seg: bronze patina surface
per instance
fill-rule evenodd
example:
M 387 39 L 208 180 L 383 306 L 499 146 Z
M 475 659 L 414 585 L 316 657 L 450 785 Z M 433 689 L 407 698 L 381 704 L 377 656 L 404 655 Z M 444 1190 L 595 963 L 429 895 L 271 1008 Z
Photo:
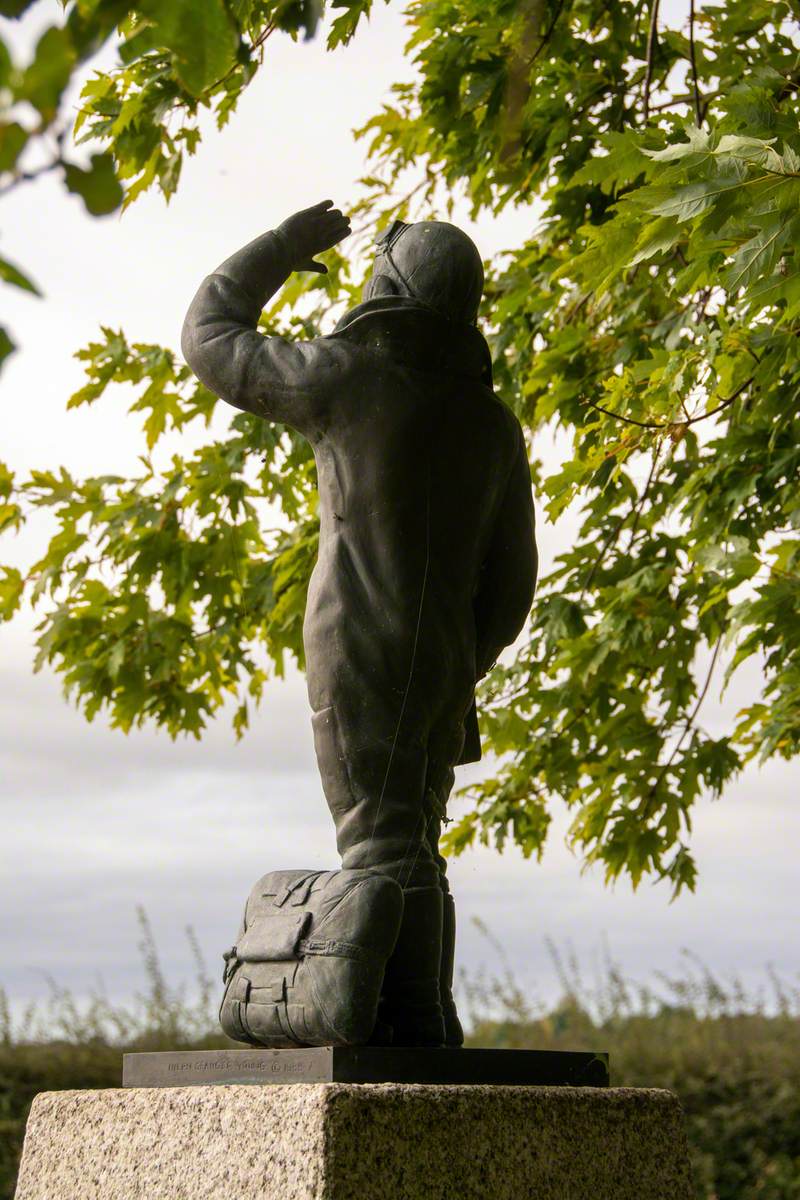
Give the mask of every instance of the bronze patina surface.
M 317 762 L 345 870 L 370 870 L 390 878 L 403 890 L 402 922 L 392 936 L 376 1013 L 354 994 L 348 1028 L 372 1027 L 371 1042 L 409 1046 L 457 1046 L 464 1040 L 452 996 L 455 911 L 438 845 L 456 765 L 481 757 L 474 689 L 504 649 L 516 640 L 531 607 L 537 570 L 530 468 L 520 422 L 493 390 L 490 350 L 476 323 L 484 278 L 480 254 L 466 233 L 445 221 L 395 222 L 381 237 L 362 301 L 341 317 L 329 335 L 302 340 L 262 334 L 257 328 L 263 307 L 295 270 L 327 270 L 313 258 L 349 234 L 348 219 L 329 200 L 291 216 L 226 259 L 202 282 L 186 317 L 181 344 L 187 363 L 209 389 L 231 405 L 299 432 L 313 447 L 319 487 L 319 554 L 310 582 L 304 624 L 306 671 Z M 240 1039 L 317 1045 L 326 992 L 344 988 L 333 960 L 315 967 L 331 975 L 316 1004 L 293 998 L 293 1015 L 270 972 L 231 951 Z
M 608 1055 L 579 1052 L 475 1049 L 428 1049 L 368 1047 L 318 1047 L 298 1050 L 236 1049 L 229 1050 L 135 1053 L 123 1055 L 123 1087 L 159 1087 L 219 1084 L 362 1083 L 496 1084 L 500 1085 L 607 1086 L 609 1081 Z

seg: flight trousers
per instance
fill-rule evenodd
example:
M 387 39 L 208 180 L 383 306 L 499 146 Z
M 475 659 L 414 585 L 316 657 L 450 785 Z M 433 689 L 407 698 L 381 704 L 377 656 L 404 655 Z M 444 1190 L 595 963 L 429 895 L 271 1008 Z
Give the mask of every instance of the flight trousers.
M 404 891 L 404 916 L 395 950 L 387 965 L 375 1041 L 389 1040 L 396 1045 L 459 1045 L 464 1040 L 452 997 L 453 962 L 455 941 L 455 910 L 446 874 L 446 861 L 439 851 L 439 838 L 464 738 L 462 704 L 456 708 L 456 717 L 438 721 L 429 731 L 416 730 L 401 737 L 380 711 L 368 727 L 361 710 L 359 719 L 348 722 L 347 714 L 333 704 L 312 714 L 316 755 L 324 790 L 335 825 L 338 848 L 344 868 L 369 868 L 393 877 Z

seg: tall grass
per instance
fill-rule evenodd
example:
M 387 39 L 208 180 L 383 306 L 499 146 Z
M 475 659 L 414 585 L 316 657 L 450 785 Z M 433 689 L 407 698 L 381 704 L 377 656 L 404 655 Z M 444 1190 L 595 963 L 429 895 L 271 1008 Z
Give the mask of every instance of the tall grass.
M 698 1200 L 800 1200 L 800 989 L 770 970 L 756 993 L 735 979 L 725 982 L 690 954 L 684 956 L 680 974 L 659 973 L 645 984 L 630 981 L 607 953 L 593 982 L 588 983 L 576 954 L 548 946 L 561 997 L 555 1005 L 539 1001 L 521 984 L 488 930 L 482 930 L 500 955 L 500 970 L 460 976 L 460 990 L 470 1046 L 610 1051 L 612 1084 L 667 1087 L 679 1095 L 686 1113 Z M 120 1086 L 122 1051 L 140 1049 L 212 1048 L 231 1045 L 216 1025 L 219 984 L 210 978 L 192 930 L 186 931 L 195 964 L 195 979 L 187 984 L 170 984 L 164 974 L 147 916 L 140 910 L 140 949 L 146 987 L 129 1005 L 114 1005 L 99 989 L 81 1003 L 53 980 L 44 1006 L 30 1006 L 13 1021 L 5 995 L 0 990 L 0 1200 L 11 1200 L 28 1107 L 40 1090 Z
M 101 988 L 90 989 L 87 997 L 79 1003 L 70 991 L 48 976 L 48 995 L 44 1003 L 30 1004 L 14 1019 L 5 989 L 0 988 L 0 1045 L 7 1048 L 62 1045 L 91 1047 L 163 1049 L 211 1042 L 230 1045 L 217 1025 L 218 985 L 210 976 L 194 931 L 190 926 L 185 931 L 194 964 L 194 978 L 188 983 L 169 984 L 166 979 L 150 923 L 144 909 L 138 908 L 139 939 L 138 948 L 142 964 L 145 987 L 127 1004 L 112 1002 Z
M 550 1006 L 536 1000 L 518 982 L 499 945 L 493 942 L 502 965 L 498 972 L 462 978 L 470 1045 L 515 1048 L 609 1050 L 612 1085 L 665 1087 L 677 1093 L 685 1110 L 698 1200 L 800 1200 L 800 989 L 768 968 L 762 986 L 754 992 L 737 979 L 722 980 L 690 952 L 683 955 L 680 974 L 658 973 L 646 985 L 629 980 L 607 954 L 594 984 L 588 984 L 576 955 L 548 945 L 560 988 L 560 1001 Z

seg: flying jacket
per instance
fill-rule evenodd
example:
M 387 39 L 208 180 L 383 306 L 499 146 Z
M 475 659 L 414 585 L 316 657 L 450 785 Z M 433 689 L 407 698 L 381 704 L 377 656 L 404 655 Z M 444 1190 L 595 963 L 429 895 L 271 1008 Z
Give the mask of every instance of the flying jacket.
M 475 326 L 454 324 L 411 297 L 385 296 L 368 301 L 347 312 L 330 335 L 303 342 L 264 336 L 255 328 L 264 304 L 289 276 L 291 259 L 281 236 L 269 232 L 232 256 L 200 285 L 183 325 L 182 349 L 189 366 L 210 390 L 234 406 L 296 429 L 312 443 L 318 471 L 321 525 L 319 555 L 310 584 L 304 627 L 308 685 L 312 710 L 343 705 L 359 728 L 389 728 L 398 710 L 408 737 L 421 737 L 447 706 L 467 725 L 461 762 L 481 757 L 474 705 L 474 685 L 519 633 L 532 603 L 537 567 L 530 474 L 521 427 L 513 414 L 492 392 L 489 348 Z

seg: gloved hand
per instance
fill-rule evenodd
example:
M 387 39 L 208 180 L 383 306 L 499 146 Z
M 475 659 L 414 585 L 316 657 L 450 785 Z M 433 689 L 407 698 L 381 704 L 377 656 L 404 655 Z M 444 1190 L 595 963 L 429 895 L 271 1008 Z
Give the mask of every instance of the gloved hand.
M 275 231 L 283 241 L 293 270 L 310 270 L 321 274 L 328 273 L 324 264 L 314 259 L 315 255 L 333 246 L 351 232 L 349 220 L 329 199 L 290 216 L 279 225 Z

